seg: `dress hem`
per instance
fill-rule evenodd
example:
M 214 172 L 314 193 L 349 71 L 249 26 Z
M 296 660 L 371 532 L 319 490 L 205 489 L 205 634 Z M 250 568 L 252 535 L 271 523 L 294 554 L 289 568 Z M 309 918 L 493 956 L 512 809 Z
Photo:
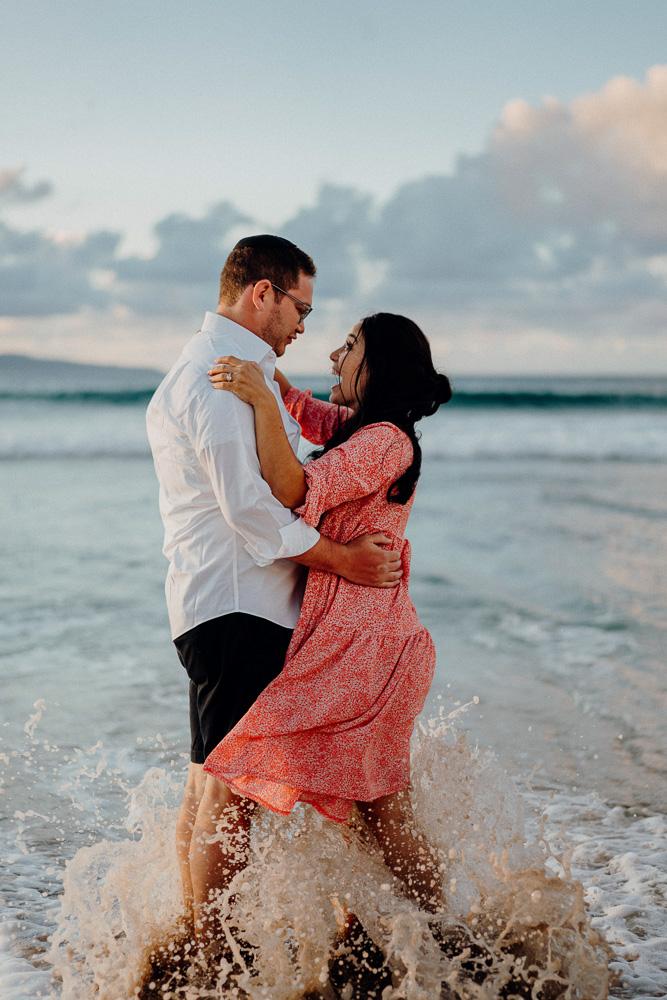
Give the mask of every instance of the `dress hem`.
M 234 778 L 240 776 L 229 777 L 223 774 L 218 773 L 213 769 L 204 765 L 203 770 L 222 782 L 233 791 L 240 796 L 251 799 L 271 811 L 283 816 L 289 816 L 293 811 L 295 805 L 299 802 L 310 805 L 328 820 L 342 824 L 349 822 L 349 815 L 343 819 L 330 813 L 311 799 L 302 797 L 308 794 L 307 790 L 303 789 L 302 794 L 298 793 L 292 806 L 287 810 L 278 808 L 256 793 L 251 793 L 236 784 Z M 350 813 L 357 802 L 371 802 L 410 788 L 410 779 L 406 783 L 402 783 L 398 787 L 390 789 L 370 798 L 350 798 L 331 796 L 350 803 Z M 262 778 L 258 780 L 273 781 L 277 784 L 283 784 L 271 778 Z M 315 796 L 322 794 L 315 792 Z

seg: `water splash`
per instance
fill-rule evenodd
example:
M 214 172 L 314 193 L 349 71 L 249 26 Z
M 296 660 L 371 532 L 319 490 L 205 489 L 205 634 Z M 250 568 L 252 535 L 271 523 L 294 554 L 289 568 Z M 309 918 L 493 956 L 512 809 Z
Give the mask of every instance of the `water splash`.
M 412 903 L 363 836 L 328 822 L 311 809 L 299 808 L 287 819 L 263 812 L 253 827 L 248 867 L 237 875 L 219 907 L 233 922 L 235 939 L 255 945 L 252 973 L 227 955 L 210 968 L 206 982 L 195 978 L 141 984 L 147 953 L 158 943 L 176 939 L 181 912 L 174 829 L 181 783 L 163 768 L 151 768 L 130 795 L 126 825 L 129 839 L 99 842 L 80 849 L 66 867 L 60 910 L 48 957 L 64 1000 L 117 1000 L 137 994 L 185 998 L 235 996 L 289 1000 L 309 994 L 324 997 L 343 995 L 332 991 L 329 963 L 340 908 L 352 912 L 386 958 L 383 1000 L 431 1000 L 435 997 L 490 998 L 512 995 L 597 1000 L 607 996 L 609 951 L 586 912 L 583 888 L 569 873 L 567 857 L 555 855 L 543 835 L 528 835 L 522 797 L 491 754 L 471 746 L 443 712 L 416 732 L 413 746 L 414 808 L 418 823 L 443 857 L 446 910 L 439 923 L 468 929 L 489 961 L 482 981 L 474 982 L 460 953 L 440 946 L 431 916 Z
M 46 703 L 45 699 L 41 698 L 35 701 L 33 705 L 36 711 L 29 717 L 24 726 L 24 733 L 30 740 L 34 739 L 35 730 L 41 721 L 46 710 Z

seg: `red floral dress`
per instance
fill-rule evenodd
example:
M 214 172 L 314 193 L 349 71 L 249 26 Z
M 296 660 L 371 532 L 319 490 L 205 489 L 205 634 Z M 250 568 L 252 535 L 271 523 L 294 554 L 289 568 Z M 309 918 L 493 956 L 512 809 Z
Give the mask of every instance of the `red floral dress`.
M 304 503 L 296 512 L 324 535 L 342 544 L 367 532 L 382 532 L 392 538 L 392 548 L 400 551 L 404 573 L 398 588 L 384 589 L 359 586 L 333 574 L 310 569 L 301 612 L 280 674 L 259 696 L 251 708 L 207 758 L 203 768 L 236 791 L 286 815 L 298 801 L 307 802 L 331 820 L 346 822 L 355 801 L 369 801 L 408 787 L 410 778 L 409 744 L 414 723 L 425 702 L 435 668 L 435 649 L 429 632 L 421 625 L 408 593 L 410 546 L 404 535 L 413 499 L 404 505 L 387 502 L 387 489 L 412 464 L 412 443 L 394 424 L 382 422 L 364 427 L 339 446 L 304 466 L 308 489 Z M 305 437 L 317 445 L 325 442 L 337 427 L 339 408 L 292 388 L 284 401 L 301 426 Z

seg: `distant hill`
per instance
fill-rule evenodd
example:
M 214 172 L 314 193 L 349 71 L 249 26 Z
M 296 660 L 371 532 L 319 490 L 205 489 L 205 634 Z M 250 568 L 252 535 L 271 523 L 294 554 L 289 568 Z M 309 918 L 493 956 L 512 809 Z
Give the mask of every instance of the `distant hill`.
M 45 392 L 115 392 L 145 390 L 153 390 L 163 378 L 163 372 L 151 369 L 83 364 L 59 360 L 37 358 L 13 354 L 0 355 L 0 391 L 15 394 Z

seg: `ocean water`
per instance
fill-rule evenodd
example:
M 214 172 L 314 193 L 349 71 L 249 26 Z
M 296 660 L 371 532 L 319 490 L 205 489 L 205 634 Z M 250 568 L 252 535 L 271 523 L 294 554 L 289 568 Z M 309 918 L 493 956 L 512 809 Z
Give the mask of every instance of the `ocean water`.
M 424 828 L 449 859 L 448 894 L 453 913 L 465 914 L 485 899 L 508 927 L 546 925 L 555 951 L 568 955 L 571 996 L 592 1000 L 607 993 L 598 933 L 612 949 L 610 996 L 643 998 L 667 996 L 667 679 L 667 379 L 459 379 L 456 402 L 423 424 L 424 470 L 408 532 L 413 547 L 412 596 L 438 647 L 438 672 L 414 750 L 416 810 Z M 142 951 L 179 913 L 172 827 L 188 751 L 186 679 L 169 641 L 163 593 L 164 571 L 156 484 L 142 425 L 148 385 L 56 384 L 43 391 L 0 378 L 0 507 L 3 529 L 0 606 L 2 692 L 0 836 L 4 864 L 0 876 L 0 997 L 17 1000 L 43 996 L 121 1000 L 133 995 Z M 321 978 L 333 894 L 344 896 L 395 961 L 395 996 L 431 998 L 444 972 L 420 935 L 420 917 L 354 843 L 344 846 L 307 809 L 291 820 L 260 823 L 239 903 L 248 933 L 270 939 L 249 996 L 296 998 Z M 290 927 L 291 949 L 274 945 L 277 927 Z M 516 917 L 520 900 L 535 912 Z M 501 996 L 496 985 L 478 996 Z

